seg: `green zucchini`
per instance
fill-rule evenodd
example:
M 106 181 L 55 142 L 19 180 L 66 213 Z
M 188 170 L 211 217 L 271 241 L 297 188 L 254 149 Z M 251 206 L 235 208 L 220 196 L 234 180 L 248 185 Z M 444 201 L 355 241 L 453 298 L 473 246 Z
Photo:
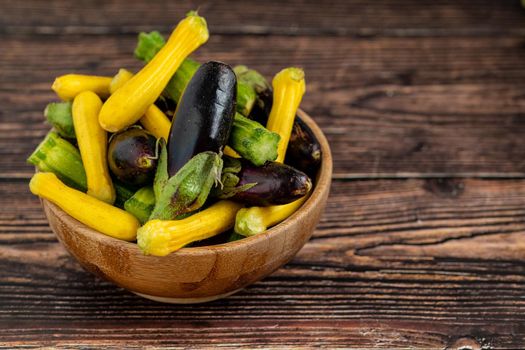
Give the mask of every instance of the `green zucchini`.
M 73 139 L 76 137 L 72 117 L 72 102 L 70 101 L 65 102 L 49 103 L 44 110 L 44 114 L 48 122 L 55 128 L 59 135 L 66 138 Z
M 128 212 L 133 215 L 143 224 L 148 221 L 148 219 L 152 212 L 155 205 L 155 197 L 154 192 L 152 186 L 147 186 L 140 189 L 130 198 L 124 203 L 124 209 Z
M 281 137 L 276 133 L 270 131 L 257 122 L 249 119 L 237 113 L 234 120 L 228 144 L 238 153 L 244 158 L 248 160 L 257 166 L 261 166 L 267 161 L 274 161 L 277 157 L 277 147 Z

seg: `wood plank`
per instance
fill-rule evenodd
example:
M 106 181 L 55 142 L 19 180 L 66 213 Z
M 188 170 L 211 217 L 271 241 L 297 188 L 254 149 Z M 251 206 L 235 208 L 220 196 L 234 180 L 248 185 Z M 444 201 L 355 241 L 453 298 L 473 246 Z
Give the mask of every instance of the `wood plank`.
M 154 325 L 137 327 L 133 322 L 120 321 L 106 327 L 98 324 L 67 322 L 68 327 L 64 330 L 63 323 L 50 322 L 34 324 L 23 328 L 0 329 L 0 337 L 6 340 L 0 344 L 0 349 L 11 349 L 18 346 L 25 349 L 45 346 L 54 348 L 81 349 L 97 347 L 107 349 L 141 349 L 145 346 L 158 348 L 183 349 L 190 347 L 232 349 L 244 348 L 257 349 L 284 349 L 297 348 L 306 349 L 319 347 L 353 349 L 395 349 L 399 348 L 434 349 L 518 349 L 522 344 L 523 330 L 519 327 L 512 327 L 512 335 L 500 325 L 486 326 L 491 334 L 488 339 L 476 326 L 461 326 L 412 322 L 398 322 L 392 323 L 366 320 L 358 321 L 338 320 L 328 323 L 313 320 L 297 321 L 252 321 L 248 323 L 240 320 L 222 321 L 197 321 L 190 322 L 173 322 L 157 321 Z M 135 327 L 133 334 L 127 327 Z M 476 336 L 465 336 L 465 334 L 476 334 Z
M 443 0 L 405 0 L 393 2 L 386 0 L 367 1 L 363 0 L 335 0 L 323 1 L 322 6 L 318 1 L 310 0 L 277 1 L 251 2 L 239 1 L 209 1 L 169 2 L 158 0 L 145 2 L 117 0 L 72 2 L 57 0 L 43 2 L 36 0 L 25 1 L 3 0 L 0 15 L 0 32 L 11 33 L 61 34 L 66 33 L 86 34 L 135 33 L 141 30 L 170 30 L 187 11 L 199 8 L 200 13 L 206 17 L 212 32 L 224 34 L 347 35 L 367 36 L 382 35 L 396 36 L 457 35 L 498 35 L 507 34 L 522 35 L 525 31 L 525 15 L 518 0 L 501 0 L 497 1 L 483 0 L 472 1 L 466 0 L 449 1 Z
M 335 177 L 342 178 L 448 176 L 525 177 L 525 116 L 525 55 L 521 38 L 394 38 L 357 39 L 316 37 L 299 37 L 292 39 L 285 36 L 260 37 L 244 36 L 231 37 L 216 35 L 194 56 L 202 62 L 211 58 L 235 64 L 243 63 L 256 68 L 269 77 L 284 66 L 299 65 L 304 67 L 307 75 L 308 89 L 302 105 L 323 128 L 331 144 L 335 162 Z M 135 40 L 134 36 L 55 36 L 47 37 L 9 36 L 3 40 L 4 55 L 0 67 L 0 106 L 0 155 L 3 159 L 0 176 L 28 178 L 33 170 L 24 161 L 49 128 L 43 121 L 42 112 L 46 104 L 56 98 L 49 87 L 55 76 L 72 72 L 112 75 L 120 66 L 138 70 L 141 64 L 132 57 Z
M 164 345 L 287 346 L 302 344 L 369 348 L 418 347 L 445 347 L 457 342 L 476 341 L 480 347 L 517 348 L 525 341 L 525 263 L 525 180 L 412 180 L 335 181 L 325 214 L 313 237 L 293 261 L 264 280 L 225 300 L 197 306 L 170 306 L 144 300 L 85 273 L 55 240 L 47 225 L 38 200 L 29 194 L 26 181 L 4 180 L 0 191 L 0 269 L 0 342 L 7 348 L 16 344 L 85 346 Z

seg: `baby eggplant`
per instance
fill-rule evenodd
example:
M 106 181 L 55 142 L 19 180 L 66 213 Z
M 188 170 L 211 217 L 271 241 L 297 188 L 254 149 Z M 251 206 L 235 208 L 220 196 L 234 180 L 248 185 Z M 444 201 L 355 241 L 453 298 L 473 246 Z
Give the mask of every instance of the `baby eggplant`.
M 250 205 L 257 206 L 262 206 L 286 204 L 304 196 L 311 190 L 312 183 L 309 177 L 304 173 L 288 165 L 276 162 L 267 162 L 263 166 L 257 167 L 250 163 L 242 159 L 236 159 L 228 157 L 224 157 L 224 164 L 221 181 L 223 186 L 215 188 L 214 193 L 215 196 L 222 199 L 229 199 Z
M 199 67 L 184 90 L 183 94 L 177 106 L 168 141 L 168 172 L 170 176 L 175 175 L 191 158 L 199 153 L 209 151 L 219 153 L 227 143 L 235 114 L 236 88 L 237 81 L 234 71 L 227 65 L 220 62 L 210 61 Z
M 138 127 L 132 127 L 113 135 L 110 141 L 108 149 L 108 161 L 109 167 L 113 175 L 119 180 L 126 184 L 134 186 L 142 186 L 152 182 L 155 174 L 158 156 L 156 146 L 157 139 L 151 134 L 145 130 Z
M 321 162 L 321 151 L 320 144 L 310 128 L 297 115 L 292 130 L 286 154 L 285 163 L 290 165 L 304 172 L 313 178 L 316 174 Z

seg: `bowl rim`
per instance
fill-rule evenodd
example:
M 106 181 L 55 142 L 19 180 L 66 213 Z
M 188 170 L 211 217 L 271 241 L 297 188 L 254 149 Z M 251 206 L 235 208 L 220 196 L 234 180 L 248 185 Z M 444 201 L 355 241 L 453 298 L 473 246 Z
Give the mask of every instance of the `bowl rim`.
M 329 190 L 332 174 L 332 160 L 330 148 L 327 139 L 319 127 L 311 117 L 300 108 L 296 114 L 310 127 L 320 144 L 322 160 L 313 191 L 303 205 L 285 220 L 261 233 L 240 240 L 212 245 L 206 246 L 192 247 L 182 248 L 165 256 L 168 257 L 174 254 L 193 256 L 191 255 L 213 254 L 217 254 L 223 251 L 229 251 L 239 249 L 268 239 L 283 232 L 282 228 L 288 224 L 304 217 L 321 198 L 324 192 Z M 124 249 L 138 250 L 142 253 L 136 243 L 124 241 L 101 233 L 89 227 L 72 217 L 56 205 L 47 200 L 42 199 L 56 217 L 59 212 L 63 219 L 71 223 L 73 220 L 80 228 L 85 233 L 93 234 L 92 238 L 108 245 L 117 245 Z

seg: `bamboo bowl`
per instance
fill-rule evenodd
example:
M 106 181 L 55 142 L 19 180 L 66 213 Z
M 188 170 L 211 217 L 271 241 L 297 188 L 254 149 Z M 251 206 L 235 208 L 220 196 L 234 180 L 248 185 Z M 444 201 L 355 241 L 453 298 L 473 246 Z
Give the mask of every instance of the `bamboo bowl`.
M 332 160 L 329 146 L 323 133 L 313 120 L 305 112 L 299 111 L 299 115 L 312 130 L 321 144 L 322 154 L 322 164 L 317 176 L 312 194 L 302 207 L 286 220 L 263 233 L 237 241 L 212 246 L 185 248 L 163 257 L 145 256 L 135 243 L 131 243 L 112 238 L 89 228 L 67 214 L 55 205 L 45 200 L 41 201 L 51 227 L 58 239 L 85 269 L 134 293 L 153 300 L 172 303 L 196 303 L 210 301 L 226 297 L 267 276 L 293 258 L 311 236 L 325 207 L 330 188 L 332 169 Z

